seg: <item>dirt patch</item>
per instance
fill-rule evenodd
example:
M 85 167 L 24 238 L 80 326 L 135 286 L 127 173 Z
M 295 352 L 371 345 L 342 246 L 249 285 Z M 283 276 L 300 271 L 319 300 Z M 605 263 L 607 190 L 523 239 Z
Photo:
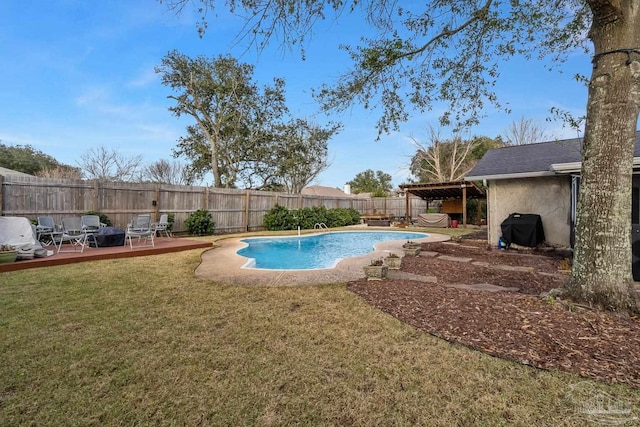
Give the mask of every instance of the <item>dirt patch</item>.
M 423 251 L 438 252 L 436 256 L 403 257 L 400 275 L 403 279 L 391 279 L 379 282 L 353 281 L 347 287 L 373 305 L 407 323 L 436 336 L 497 356 L 544 369 L 558 369 L 590 378 L 640 387 L 640 321 L 636 318 L 622 318 L 613 314 L 594 310 L 557 299 L 544 299 L 539 297 L 540 293 L 562 286 L 569 276 L 561 271 L 566 266 L 565 253 L 521 253 L 509 250 L 488 249 L 486 241 L 474 240 L 463 240 L 457 244 L 445 243 L 423 244 Z M 483 284 L 505 287 L 505 292 L 489 292 L 459 286 Z M 419 278 L 435 278 L 435 282 Z M 462 258 L 472 258 L 463 263 Z

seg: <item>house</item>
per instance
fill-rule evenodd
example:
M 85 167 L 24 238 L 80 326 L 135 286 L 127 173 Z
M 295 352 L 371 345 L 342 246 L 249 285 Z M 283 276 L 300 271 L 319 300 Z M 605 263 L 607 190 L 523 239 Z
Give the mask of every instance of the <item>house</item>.
M 305 187 L 301 190 L 301 194 L 310 196 L 329 197 L 337 198 L 344 197 L 364 197 L 361 195 L 354 195 L 346 192 L 338 188 L 316 185 Z
M 582 138 L 577 138 L 524 145 L 510 146 L 489 150 L 465 177 L 465 181 L 482 181 L 487 189 L 487 209 L 488 239 L 491 244 L 496 245 L 501 235 L 501 224 L 511 213 L 536 214 L 541 216 L 547 243 L 567 247 L 572 246 L 576 214 L 576 205 L 580 180 Z M 640 130 L 636 135 L 636 143 L 634 157 L 633 195 L 632 224 L 640 224 Z
M 33 175 L 28 174 L 10 169 L 4 167 L 0 167 L 0 175 L 15 175 L 27 177 L 32 177 Z

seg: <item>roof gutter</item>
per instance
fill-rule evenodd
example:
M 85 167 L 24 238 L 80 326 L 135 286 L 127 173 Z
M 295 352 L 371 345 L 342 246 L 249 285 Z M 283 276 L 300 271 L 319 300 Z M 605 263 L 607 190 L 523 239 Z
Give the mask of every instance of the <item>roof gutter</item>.
M 570 162 L 568 163 L 558 163 L 550 165 L 550 170 L 558 174 L 562 174 L 579 173 L 581 170 L 582 162 Z M 633 157 L 633 167 L 640 167 L 640 157 Z
M 569 162 L 567 163 L 555 163 L 550 165 L 550 170 L 556 173 L 561 174 L 566 174 L 571 173 L 580 172 L 582 163 L 580 162 Z

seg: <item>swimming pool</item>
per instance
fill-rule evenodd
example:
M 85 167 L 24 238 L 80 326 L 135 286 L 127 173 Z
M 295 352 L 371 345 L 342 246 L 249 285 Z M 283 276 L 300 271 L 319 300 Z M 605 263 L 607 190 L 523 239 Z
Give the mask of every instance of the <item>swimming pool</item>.
M 286 270 L 304 270 L 333 268 L 341 259 L 364 255 L 374 252 L 374 245 L 381 242 L 396 240 L 415 240 L 429 237 L 426 233 L 413 232 L 385 231 L 370 232 L 366 231 L 332 232 L 311 235 L 278 237 L 261 237 L 242 239 L 248 246 L 237 251 L 238 255 L 249 258 L 243 268 Z

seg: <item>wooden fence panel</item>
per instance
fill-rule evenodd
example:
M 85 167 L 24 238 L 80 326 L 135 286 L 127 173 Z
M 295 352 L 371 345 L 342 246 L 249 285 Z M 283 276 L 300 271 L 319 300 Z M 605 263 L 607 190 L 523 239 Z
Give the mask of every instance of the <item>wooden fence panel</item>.
M 152 220 L 157 220 L 156 213 L 157 200 L 156 199 L 156 184 L 108 182 L 92 181 L 95 187 L 98 201 L 97 206 L 91 209 L 99 212 L 108 216 L 113 226 L 124 229 L 131 220 L 134 215 L 144 214 L 148 214 L 152 215 Z
M 89 182 L 78 180 L 60 180 L 12 175 L 8 175 L 3 178 L 2 195 L 3 204 L 1 213 L 5 216 L 20 216 L 34 219 L 38 216 L 52 216 L 59 223 L 63 217 L 77 215 L 92 209 L 94 201 L 93 192 L 93 185 Z
M 196 186 L 181 186 L 161 184 L 159 190 L 157 210 L 159 215 L 173 213 L 175 220 L 173 230 L 177 232 L 185 231 L 184 223 L 190 214 L 199 209 L 206 209 L 207 207 L 203 203 L 206 199 L 207 188 Z
M 12 175 L 0 176 L 0 214 L 6 216 L 22 216 L 34 220 L 39 216 L 52 216 L 58 224 L 64 216 L 77 216 L 89 211 L 96 211 L 108 216 L 114 226 L 124 229 L 134 214 L 150 213 L 156 221 L 162 213 L 171 213 L 175 215 L 174 232 L 185 232 L 184 223 L 190 214 L 199 209 L 205 209 L 210 212 L 216 224 L 216 233 L 225 233 L 262 230 L 264 215 L 277 204 L 290 209 L 308 208 L 322 206 L 328 208 L 353 208 L 362 214 L 373 213 L 388 213 L 398 217 L 405 216 L 406 198 L 372 198 L 342 197 L 336 198 L 250 190 L 227 189 L 147 183 L 131 183 L 54 179 Z M 410 199 L 413 217 L 426 211 L 427 203 L 417 198 Z
M 207 209 L 211 214 L 215 224 L 216 233 L 227 233 L 244 231 L 245 226 L 244 221 L 247 195 L 244 190 L 211 188 L 208 193 L 209 195 Z
M 263 221 L 264 215 L 268 213 L 275 205 L 275 193 L 255 191 L 251 191 L 247 193 L 250 194 L 249 203 L 247 227 L 247 231 L 255 231 L 263 229 Z
M 302 200 L 303 196 L 296 194 L 288 194 L 278 193 L 278 205 L 285 207 L 290 210 L 297 209 L 301 208 Z

